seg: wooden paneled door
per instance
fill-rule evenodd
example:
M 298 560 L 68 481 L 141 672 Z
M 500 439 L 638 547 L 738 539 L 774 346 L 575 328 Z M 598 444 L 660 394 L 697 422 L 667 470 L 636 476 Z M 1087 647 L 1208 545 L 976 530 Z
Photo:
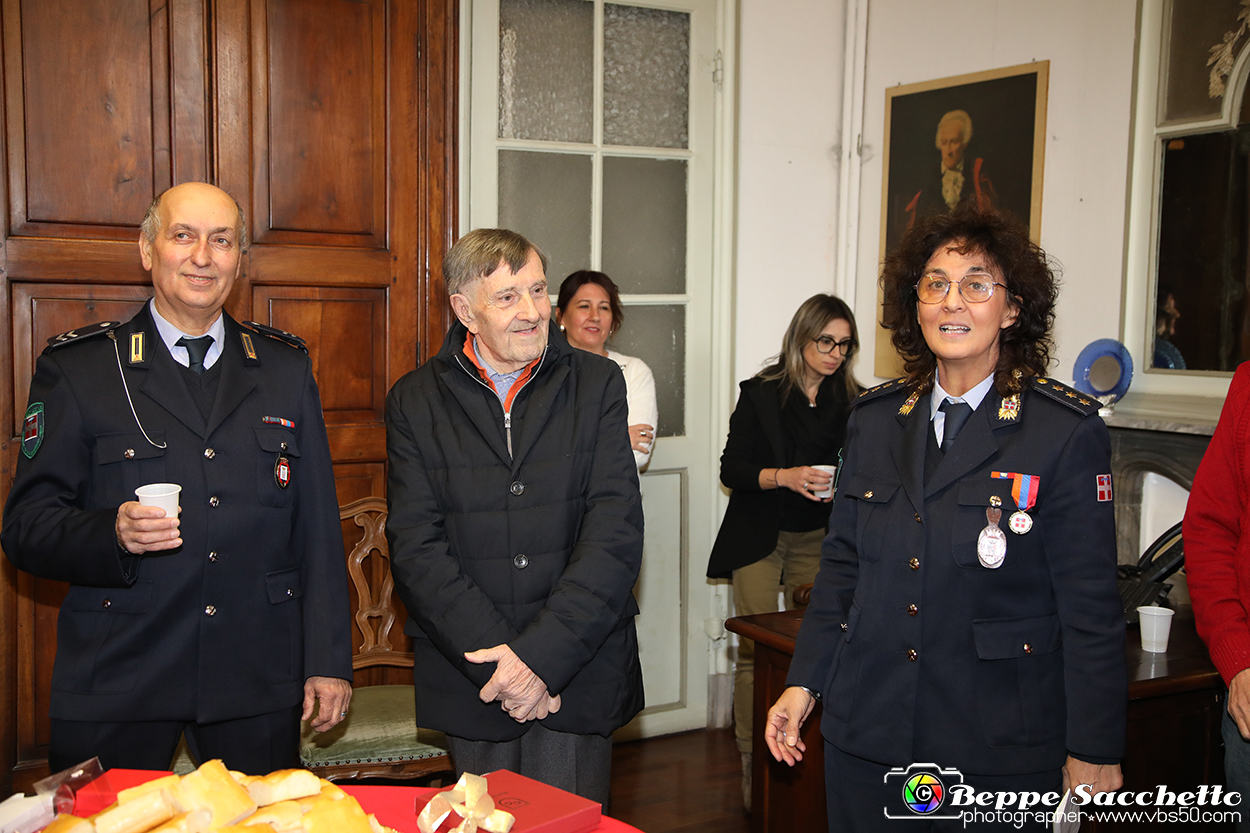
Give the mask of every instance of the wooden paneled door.
M 385 491 L 384 397 L 392 383 L 439 347 L 448 320 L 440 258 L 452 240 L 456 215 L 458 0 L 0 0 L 3 105 L 0 249 L 0 376 L 0 501 L 9 491 L 19 446 L 16 440 L 35 360 L 50 336 L 94 321 L 128 319 L 151 294 L 136 248 L 139 220 L 156 193 L 189 179 L 213 182 L 234 195 L 246 211 L 252 244 L 226 309 L 238 319 L 258 320 L 306 338 L 325 409 L 340 504 Z M 57 611 L 65 586 L 16 572 L 4 559 L 0 577 L 0 796 L 46 774 L 49 690 Z M 349 548 L 360 530 L 345 527 Z

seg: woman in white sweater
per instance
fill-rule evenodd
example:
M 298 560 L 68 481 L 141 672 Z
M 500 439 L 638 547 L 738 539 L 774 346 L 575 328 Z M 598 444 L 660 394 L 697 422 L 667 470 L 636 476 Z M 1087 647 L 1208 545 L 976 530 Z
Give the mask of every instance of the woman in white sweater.
M 621 367 L 627 385 L 629 431 L 631 444 L 638 469 L 642 471 L 649 462 L 654 442 L 658 416 L 654 379 L 650 368 L 640 359 L 608 350 L 605 345 L 609 337 L 619 330 L 624 318 L 617 285 L 603 272 L 582 270 L 570 274 L 562 283 L 558 298 L 556 314 L 557 320 L 569 343 L 576 348 L 612 359 Z

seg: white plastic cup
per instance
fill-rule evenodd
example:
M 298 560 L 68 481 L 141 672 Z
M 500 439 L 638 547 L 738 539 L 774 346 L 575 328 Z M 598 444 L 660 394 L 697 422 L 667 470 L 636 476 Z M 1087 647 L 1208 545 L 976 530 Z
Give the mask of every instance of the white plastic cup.
M 1157 606 L 1138 606 L 1137 611 L 1139 616 L 1141 635 L 1141 645 L 1143 651 L 1158 653 L 1166 652 L 1170 631 L 1170 627 L 1174 611 L 1168 608 Z
M 836 474 L 837 467 L 833 465 L 817 465 L 812 467 L 830 475 L 830 480 L 827 488 L 821 491 L 812 491 L 815 496 L 822 499 L 832 497 L 834 478 Z
M 134 491 L 138 501 L 142 506 L 159 507 L 165 511 L 165 516 L 176 518 L 178 514 L 181 486 L 177 484 L 165 483 L 156 483 L 142 486 Z

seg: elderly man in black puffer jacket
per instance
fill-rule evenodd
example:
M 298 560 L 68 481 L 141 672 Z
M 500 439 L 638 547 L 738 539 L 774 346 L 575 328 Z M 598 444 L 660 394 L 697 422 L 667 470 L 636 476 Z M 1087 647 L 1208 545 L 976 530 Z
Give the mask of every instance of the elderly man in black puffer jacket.
M 615 362 L 571 347 L 550 322 L 545 256 L 522 236 L 506 230 L 480 229 L 467 234 L 448 254 L 442 268 L 456 318 L 438 355 L 394 385 L 387 402 L 389 538 L 395 585 L 410 614 L 405 630 L 414 640 L 417 722 L 446 732 L 458 772 L 509 769 L 603 803 L 607 802 L 612 731 L 629 721 L 644 705 L 634 617 L 639 611 L 632 594 L 642 559 L 643 520 L 638 480 L 628 437 L 625 381 Z

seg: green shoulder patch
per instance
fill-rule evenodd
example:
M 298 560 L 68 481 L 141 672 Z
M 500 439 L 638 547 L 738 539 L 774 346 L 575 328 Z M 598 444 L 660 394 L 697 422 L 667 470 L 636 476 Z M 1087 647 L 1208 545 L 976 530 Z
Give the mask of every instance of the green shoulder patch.
M 1055 401 L 1063 404 L 1085 415 L 1089 415 L 1097 412 L 1102 404 L 1093 396 L 1076 390 L 1050 377 L 1036 377 L 1031 380 L 1033 390 Z
M 33 458 L 41 445 L 45 427 L 44 406 L 43 402 L 32 402 L 26 411 L 23 422 L 22 441 L 21 445 L 23 454 L 29 459 Z

